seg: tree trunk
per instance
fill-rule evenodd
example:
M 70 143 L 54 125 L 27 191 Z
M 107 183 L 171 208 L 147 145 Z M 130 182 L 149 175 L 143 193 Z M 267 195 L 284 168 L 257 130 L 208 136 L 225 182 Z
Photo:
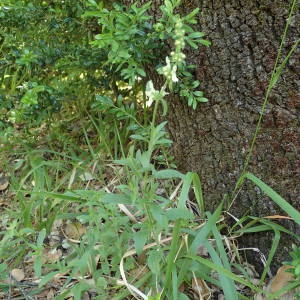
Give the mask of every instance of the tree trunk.
M 196 7 L 200 7 L 198 30 L 206 33 L 207 37 L 212 43 L 212 47 L 195 50 L 187 50 L 188 61 L 197 65 L 195 76 L 201 81 L 201 87 L 209 101 L 206 105 L 201 103 L 195 111 L 189 108 L 185 100 L 174 97 L 169 104 L 169 131 L 174 144 L 173 151 L 180 171 L 196 171 L 200 176 L 203 184 L 206 207 L 213 210 L 226 195 L 232 192 L 236 182 L 242 171 L 245 160 L 255 129 L 267 87 L 276 58 L 289 10 L 289 0 L 264 0 L 260 1 L 250 0 L 241 1 L 237 0 L 188 0 L 183 2 L 182 9 L 187 12 Z M 271 96 L 250 164 L 249 170 L 273 188 L 296 208 L 300 210 L 300 160 L 299 156 L 300 146 L 299 112 L 300 108 L 299 77 L 299 49 L 290 59 Z M 233 215 L 240 217 L 245 214 L 260 217 L 279 214 L 286 215 L 254 185 L 247 183 L 237 196 L 230 211 Z M 288 37 L 283 53 L 286 54 L 299 36 L 299 11 L 295 11 L 298 15 L 294 16 L 288 32 Z M 266 235 L 256 234 L 248 237 L 244 242 L 248 246 L 257 247 L 267 256 L 271 238 L 266 244 Z M 287 249 L 284 245 L 277 253 L 277 259 L 287 258 Z M 287 222 L 290 229 L 300 231 Z M 285 245 L 289 245 L 291 240 L 287 239 Z
M 239 1 L 205 0 L 200 3 L 199 29 L 205 32 L 212 43 L 212 47 L 188 52 L 187 56 L 191 62 L 197 65 L 196 76 L 202 83 L 202 88 L 209 99 L 209 103 L 200 105 L 195 112 L 189 108 L 183 99 L 173 99 L 170 104 L 169 119 L 169 130 L 174 143 L 174 154 L 180 170 L 185 171 L 195 171 L 200 175 L 204 189 L 205 203 L 209 209 L 213 209 L 227 193 L 232 191 L 245 163 L 245 158 L 253 136 L 266 90 L 276 58 L 288 13 L 289 6 L 286 1 Z M 300 206 L 300 131 L 299 54 L 299 50 L 290 60 L 271 96 L 250 164 L 249 170 L 268 184 L 299 210 Z M 238 217 L 246 214 L 262 217 L 271 215 L 282 214 L 278 206 L 251 184 L 247 184 L 238 195 L 230 212 Z M 266 235 L 255 234 L 242 241 L 247 246 L 258 247 L 266 256 L 272 239 L 266 244 Z M 299 36 L 299 10 L 298 15 L 293 18 L 284 52 L 286 54 Z M 287 258 L 287 250 L 283 244 L 277 254 L 277 261 Z M 300 231 L 289 222 L 288 227 L 292 230 Z M 288 237 L 285 244 L 292 244 Z

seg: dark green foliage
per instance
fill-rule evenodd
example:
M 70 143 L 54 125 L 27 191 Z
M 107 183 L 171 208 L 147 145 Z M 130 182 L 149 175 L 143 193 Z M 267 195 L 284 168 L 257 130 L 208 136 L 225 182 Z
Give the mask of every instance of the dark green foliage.
M 0 110 L 2 126 L 10 122 L 32 121 L 36 119 L 40 121 L 51 113 L 60 109 L 64 102 L 77 100 L 86 103 L 92 99 L 93 91 L 108 87 L 108 83 L 104 76 L 104 72 L 97 72 L 102 60 L 101 52 L 91 48 L 89 44 L 89 37 L 96 28 L 93 20 L 85 21 L 81 19 L 81 15 L 86 8 L 85 1 L 35 1 L 7 1 L 0 8 L 1 31 L 0 42 Z

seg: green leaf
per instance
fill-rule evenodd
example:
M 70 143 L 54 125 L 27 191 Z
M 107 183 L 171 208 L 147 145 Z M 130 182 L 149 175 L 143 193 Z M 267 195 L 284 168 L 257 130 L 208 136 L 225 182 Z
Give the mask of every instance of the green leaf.
M 267 225 L 260 225 L 256 226 L 244 229 L 242 228 L 236 232 L 243 233 L 254 233 L 258 232 L 269 231 L 271 230 L 271 226 Z
M 142 141 L 147 142 L 147 138 L 141 135 L 135 134 L 134 134 L 129 137 L 135 140 L 139 140 Z
M 202 38 L 204 35 L 204 33 L 200 32 L 193 32 L 187 36 L 189 37 L 187 38 L 195 39 Z
M 178 281 L 178 277 L 176 265 L 174 263 L 172 270 L 172 299 L 177 300 L 178 300 L 178 288 L 179 286 Z
M 188 199 L 188 195 L 193 182 L 195 188 L 195 194 L 199 208 L 203 213 L 204 211 L 204 200 L 203 200 L 201 184 L 199 176 L 195 173 L 193 172 L 189 172 L 184 176 L 183 181 L 183 185 L 178 201 L 178 207 L 182 208 L 186 207 L 186 200 Z
M 166 116 L 168 109 L 167 101 L 165 99 L 161 99 L 160 102 L 163 108 L 162 116 Z
M 300 213 L 291 205 L 285 200 L 276 192 L 270 187 L 254 175 L 251 173 L 247 173 L 243 176 L 249 179 L 254 183 L 264 192 L 283 210 L 291 217 L 292 217 L 295 222 L 299 225 L 300 225 Z
M 162 251 L 156 250 L 152 250 L 148 252 L 147 264 L 152 273 L 158 276 L 159 275 L 162 273 L 162 264 L 161 264 L 163 257 Z
M 32 89 L 35 93 L 38 93 L 46 90 L 45 86 L 41 85 L 38 85 L 36 86 Z
M 28 90 L 22 98 L 21 97 L 21 102 L 24 104 L 29 106 L 38 104 L 38 97 L 37 93 L 33 90 L 29 90 L 29 92 Z
M 41 191 L 43 192 L 36 191 L 32 191 L 32 194 L 36 194 L 38 195 L 50 197 L 60 200 L 76 201 L 80 202 L 84 202 L 86 200 L 83 200 L 81 196 L 77 194 L 73 191 L 68 191 L 63 194 L 53 192 Z
M 198 45 L 193 41 L 189 39 L 186 39 L 187 43 L 194 49 L 198 49 Z
M 151 158 L 151 154 L 147 151 L 142 153 L 140 163 L 141 161 L 142 167 L 146 170 L 150 170 L 153 166 L 150 162 Z
M 166 211 L 166 215 L 170 221 L 173 221 L 181 219 L 186 220 L 190 220 L 194 218 L 193 212 L 192 214 L 187 208 L 171 208 Z
M 207 40 L 203 39 L 200 39 L 199 41 L 202 45 L 206 46 L 210 46 L 211 44 L 211 42 Z
M 194 100 L 192 107 L 194 110 L 195 110 L 197 106 L 197 102 L 195 101 Z
M 137 71 L 137 74 L 143 77 L 146 77 L 146 74 L 145 70 L 141 68 L 137 68 L 136 73 Z
M 4 263 L 0 263 L 0 276 L 2 276 L 3 272 L 5 272 L 7 269 L 7 265 Z
M 196 91 L 192 93 L 197 97 L 202 97 L 203 96 L 203 92 L 201 91 Z
M 114 107 L 114 103 L 113 103 L 112 99 L 106 96 L 98 95 L 96 95 L 96 101 L 98 101 L 102 104 L 104 104 L 108 106 L 109 107 Z
M 43 243 L 46 236 L 46 229 L 44 228 L 39 232 L 37 240 L 37 246 L 39 247 L 43 246 Z
M 208 98 L 202 97 L 201 98 L 200 97 L 198 101 L 204 103 L 208 102 L 210 100 L 206 99 Z
M 179 292 L 177 296 L 178 296 L 178 300 L 190 300 L 190 298 L 186 295 L 182 293 Z
M 279 244 L 280 238 L 280 231 L 276 230 L 274 230 L 274 237 L 272 240 L 272 245 L 268 255 L 268 258 L 260 279 L 260 286 L 265 280 L 265 278 L 272 262 L 274 256 Z
M 184 175 L 180 172 L 176 170 L 170 169 L 164 169 L 166 170 L 162 170 L 156 171 L 156 169 L 153 173 L 154 178 L 159 179 L 169 179 L 178 178 L 183 179 L 184 177 Z
M 173 6 L 171 1 L 169 0 L 165 0 L 164 3 L 168 13 L 172 14 L 173 10 Z
M 118 57 L 123 59 L 127 59 L 130 58 L 130 55 L 126 49 L 122 49 L 118 51 Z
M 146 228 L 141 228 L 139 231 L 134 233 L 133 239 L 134 241 L 135 249 L 138 255 L 140 255 L 141 254 L 146 243 L 148 238 L 148 230 L 147 232 Z
M 231 273 L 228 260 L 227 261 L 227 256 L 223 247 L 222 241 L 220 237 L 217 234 L 216 238 L 219 245 L 218 244 L 219 251 L 222 250 L 218 254 L 209 242 L 205 240 L 203 244 L 206 248 L 207 249 L 209 254 L 212 259 L 214 264 L 227 271 Z M 221 284 L 225 298 L 226 299 L 235 299 L 237 300 L 238 298 L 237 292 L 235 288 L 234 281 L 229 277 L 222 271 L 217 270 L 219 274 L 219 280 Z M 223 266 L 224 260 L 226 264 L 225 267 Z M 223 258 L 223 262 L 221 261 L 220 256 Z M 215 225 L 214 228 L 216 228 Z
M 73 286 L 71 290 L 74 296 L 74 300 L 81 300 L 82 298 L 82 293 L 85 291 L 89 290 L 91 288 L 89 284 L 85 281 L 81 280 L 81 281 L 74 286 Z
M 161 300 L 161 297 L 160 292 L 159 294 L 152 296 L 148 296 L 147 299 L 150 300 Z
M 40 281 L 38 287 L 39 285 L 39 288 L 43 287 L 46 284 L 51 280 L 55 277 L 54 276 L 60 273 L 60 271 L 54 271 L 52 272 L 51 272 L 43 276 L 42 277 Z
M 117 204 L 121 204 L 128 205 L 132 204 L 132 203 L 127 195 L 121 194 L 110 193 L 106 193 L 101 197 L 101 201 L 106 202 L 104 203 Z
M 190 23 L 195 24 L 198 22 L 195 20 L 195 16 L 199 13 L 200 9 L 198 7 L 194 9 L 194 10 L 184 17 L 185 20 Z
M 261 289 L 252 284 L 251 282 L 244 279 L 221 266 L 218 265 L 212 262 L 207 259 L 203 258 L 199 256 L 191 255 L 189 255 L 185 256 L 193 260 L 197 261 L 213 270 L 217 271 L 218 273 L 244 285 L 249 287 L 253 290 L 257 292 L 261 292 Z
M 87 11 L 81 16 L 84 17 L 99 17 L 99 18 L 103 17 L 103 12 L 96 10 L 98 11 Z
M 189 253 L 194 254 L 198 251 L 197 250 L 203 243 L 212 230 L 213 226 L 217 223 L 221 215 L 223 202 L 220 203 L 220 204 L 212 215 L 213 216 L 210 216 L 204 226 L 199 229 L 189 249 Z
M 156 222 L 156 226 L 157 224 L 161 230 L 168 229 L 168 219 L 166 216 L 165 210 L 161 208 L 161 207 L 157 205 L 153 205 L 150 209 L 150 211 L 153 217 Z
M 198 174 L 194 173 L 193 177 L 194 191 L 194 192 L 198 206 L 199 209 L 202 214 L 204 214 L 205 210 L 204 200 L 203 195 L 201 182 Z
M 33 269 L 34 267 L 35 276 L 39 278 L 41 276 L 42 272 L 42 263 L 41 254 L 37 254 L 39 255 L 35 255 Z

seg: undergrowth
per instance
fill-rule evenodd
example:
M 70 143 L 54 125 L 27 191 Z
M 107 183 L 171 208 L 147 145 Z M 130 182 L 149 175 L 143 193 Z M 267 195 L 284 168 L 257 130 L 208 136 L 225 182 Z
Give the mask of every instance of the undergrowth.
M 159 111 L 167 112 L 166 96 L 174 92 L 179 93 L 194 108 L 207 100 L 198 89 L 199 82 L 193 80 L 183 52 L 186 44 L 195 49 L 200 44 L 209 45 L 203 34 L 192 29 L 198 9 L 185 16 L 174 13 L 180 1 L 166 1 L 161 8 L 162 17 L 152 26 L 148 15 L 149 3 L 139 7 L 134 4 L 128 9 L 116 4 L 109 10 L 94 1 L 86 1 L 84 18 L 96 18 L 102 30 L 92 42 L 95 51 L 105 57 L 101 70 L 94 70 L 92 79 L 80 68 L 73 74 L 59 73 L 60 80 L 70 82 L 81 76 L 87 81 L 117 72 L 119 76 L 110 78 L 108 86 L 92 87 L 96 98 L 73 110 L 67 105 L 47 121 L 18 129 L 19 120 L 38 103 L 40 93 L 56 94 L 43 83 L 27 83 L 17 105 L 11 99 L 16 95 L 16 80 L 33 75 L 39 58 L 24 48 L 16 60 L 17 70 L 7 66 L 5 72 L 17 79 L 3 82 L 4 90 L 9 90 L 10 103 L 3 114 L 10 116 L 5 134 L 1 135 L 3 170 L 9 176 L 10 188 L 1 194 L 7 197 L 0 227 L 0 284 L 1 294 L 9 299 L 18 294 L 14 299 L 42 297 L 43 293 L 56 299 L 109 299 L 208 299 L 221 295 L 226 299 L 250 299 L 254 297 L 273 299 L 300 286 L 299 248 L 294 246 L 288 266 L 294 280 L 274 293 L 265 288 L 267 276 L 282 233 L 287 233 L 296 243 L 300 238 L 271 219 L 264 219 L 248 216 L 238 219 L 228 211 L 235 197 L 227 208 L 222 201 L 214 212 L 207 211 L 199 176 L 191 171 L 184 175 L 177 170 L 169 153 L 171 142 L 165 129 L 166 122 L 159 123 Z M 282 41 L 245 166 L 234 191 L 234 197 L 245 181 L 249 180 L 266 194 L 296 223 L 300 226 L 300 213 L 270 187 L 247 170 L 270 92 L 275 85 L 289 58 L 295 50 L 299 41 L 292 47 L 286 58 L 282 58 L 282 48 L 295 5 L 295 0 L 292 5 Z M 247 264 L 237 244 L 239 236 L 264 231 L 274 232 L 274 238 L 262 274 L 257 274 L 251 265 Z M 145 66 L 153 63 L 160 78 L 160 87 L 146 80 L 148 74 Z M 165 44 L 171 49 L 162 60 L 153 54 Z M 195 203 L 188 200 L 191 188 L 195 195 Z M 62 57 L 57 66 L 64 63 Z M 12 117 L 17 110 L 18 118 Z M 231 225 L 226 222 L 229 217 Z

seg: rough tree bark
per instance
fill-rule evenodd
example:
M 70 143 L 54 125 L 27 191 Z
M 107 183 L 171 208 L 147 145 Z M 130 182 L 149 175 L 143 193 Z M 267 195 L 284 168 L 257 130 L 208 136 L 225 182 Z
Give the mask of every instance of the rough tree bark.
M 287 0 L 244 0 L 188 0 L 183 2 L 181 9 L 186 12 L 196 7 L 200 9 L 198 30 L 205 32 L 212 43 L 212 47 L 196 50 L 187 50 L 188 60 L 197 65 L 195 76 L 202 82 L 202 89 L 209 100 L 208 104 L 200 104 L 195 112 L 189 108 L 185 100 L 174 97 L 169 104 L 169 131 L 174 143 L 173 151 L 180 171 L 195 171 L 200 175 L 204 189 L 205 202 L 209 209 L 213 209 L 227 193 L 232 191 L 237 179 L 241 173 L 247 151 L 251 142 L 272 69 L 274 65 L 281 38 L 288 14 L 289 4 Z M 300 130 L 299 55 L 299 48 L 289 62 L 271 96 L 250 165 L 249 170 L 272 187 L 296 208 L 300 210 Z M 276 205 L 251 184 L 247 185 L 238 195 L 230 211 L 239 218 L 246 213 L 256 216 L 283 214 Z M 266 235 L 255 234 L 242 241 L 245 245 L 259 248 L 267 256 L 272 236 L 266 243 Z M 285 55 L 299 36 L 299 10 L 297 10 L 289 29 L 288 38 L 284 50 Z M 290 240 L 286 239 L 277 256 L 278 261 L 286 258 L 287 250 Z M 290 222 L 289 228 L 300 233 Z M 155 8 L 160 1 L 153 1 Z
M 207 0 L 198 2 L 202 12 L 199 16 L 199 26 L 212 42 L 212 47 L 188 52 L 189 60 L 197 65 L 196 75 L 202 83 L 202 87 L 210 101 L 207 105 L 200 105 L 196 111 L 190 110 L 182 99 L 175 99 L 170 103 L 169 130 L 174 141 L 174 153 L 180 169 L 184 171 L 192 170 L 198 172 L 203 182 L 205 199 L 210 209 L 214 208 L 226 193 L 230 193 L 233 189 L 236 181 L 242 170 L 259 115 L 260 110 L 277 53 L 288 13 L 289 1 L 268 1 Z M 271 96 L 260 134 L 255 147 L 249 170 L 268 184 L 278 192 L 296 208 L 300 210 L 300 136 L 299 50 L 290 60 Z M 281 214 L 278 206 L 251 184 L 247 184 L 235 200 L 231 212 L 239 218 L 245 213 L 256 216 L 262 216 Z M 271 234 L 267 240 L 265 234 L 255 234 L 243 240 L 243 245 L 260 248 L 266 256 L 273 236 Z M 291 25 L 284 53 L 286 54 L 299 36 L 299 10 Z M 277 262 L 287 258 L 287 246 L 292 243 L 287 237 L 277 253 Z M 291 230 L 300 231 L 289 222 L 288 226 Z

